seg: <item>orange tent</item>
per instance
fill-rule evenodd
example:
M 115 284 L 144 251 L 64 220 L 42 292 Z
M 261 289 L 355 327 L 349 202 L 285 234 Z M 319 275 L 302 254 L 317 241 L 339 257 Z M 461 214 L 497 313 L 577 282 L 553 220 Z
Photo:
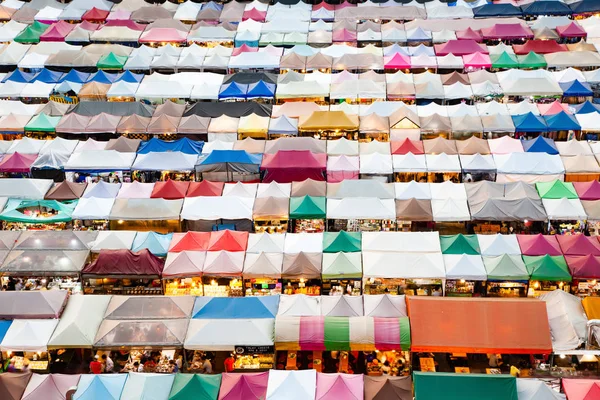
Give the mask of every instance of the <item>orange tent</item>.
M 411 348 L 413 352 L 497 353 L 509 354 L 545 354 L 553 351 L 545 302 L 531 299 L 449 298 L 427 297 L 408 297 L 408 308 L 411 327 L 412 343 Z

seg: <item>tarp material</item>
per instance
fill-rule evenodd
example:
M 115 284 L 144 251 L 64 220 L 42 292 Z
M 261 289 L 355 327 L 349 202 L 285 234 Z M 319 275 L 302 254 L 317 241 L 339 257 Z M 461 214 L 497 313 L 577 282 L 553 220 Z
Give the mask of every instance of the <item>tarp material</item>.
M 281 150 L 274 154 L 265 154 L 262 161 L 261 169 L 266 171 L 263 182 L 267 183 L 273 181 L 281 183 L 287 183 L 295 181 L 301 181 L 307 179 L 311 179 L 320 181 L 324 180 L 323 172 L 326 170 L 326 154 L 316 154 L 306 150 L 300 151 L 285 151 Z
M 40 319 L 51 318 L 59 318 L 66 304 L 68 295 L 67 291 L 60 291 L 42 291 L 20 292 L 0 292 L 0 318 L 5 319 L 30 318 Z
M 279 302 L 279 296 L 265 296 L 263 297 L 222 298 L 198 297 L 197 296 L 192 314 L 192 319 L 245 319 L 274 318 L 277 313 Z
M 363 377 L 359 375 L 344 374 L 336 373 L 317 373 L 316 399 L 323 400 L 333 400 L 342 398 L 349 399 L 356 396 L 356 394 L 364 392 L 364 388 Z
M 591 400 L 597 397 L 600 392 L 600 380 L 584 379 L 563 379 L 562 384 L 566 395 L 569 400 Z
M 415 389 L 415 396 L 420 400 L 432 400 L 442 398 L 459 398 L 465 400 L 476 400 L 484 397 L 490 400 L 515 400 L 519 399 L 517 389 L 516 378 L 509 375 L 467 374 L 414 372 L 413 376 Z
M 324 233 L 323 242 L 323 252 L 326 253 L 349 252 L 361 252 L 361 238 L 360 233 L 341 231 L 336 233 L 328 232 Z
M 371 400 L 387 399 L 392 400 L 413 400 L 412 389 L 412 376 L 389 376 L 385 375 L 381 376 L 372 376 L 364 375 L 364 400 Z
M 263 372 L 261 373 L 226 373 L 222 374 L 221 388 L 220 387 L 218 400 L 234 400 L 238 399 L 251 400 L 260 400 L 266 398 L 268 380 L 269 372 Z
M 216 400 L 218 395 L 221 382 L 221 375 L 189 374 L 176 374 L 168 400 L 187 400 L 191 399 L 204 400 Z
M 528 271 L 531 276 L 531 280 L 552 281 L 566 281 L 568 282 L 572 280 L 567 264 L 565 260 L 564 256 L 552 256 L 548 255 L 536 256 L 525 256 L 524 254 L 523 259 Z
M 84 268 L 82 272 L 84 275 L 109 277 L 116 276 L 120 278 L 125 277 L 130 277 L 135 278 L 140 276 L 149 277 L 155 276 L 160 277 L 164 265 L 164 261 L 155 256 L 148 249 L 144 249 L 136 253 L 129 250 L 104 250 L 100 251 L 98 258 L 90 264 Z
M 532 256 L 541 256 L 545 255 L 556 256 L 561 256 L 562 252 L 555 235 L 544 235 L 540 234 L 534 235 L 521 235 L 522 234 L 516 236 L 523 255 Z
M 460 234 L 456 235 L 440 235 L 440 243 L 443 254 L 460 254 L 479 255 L 480 251 L 479 244 L 477 239 L 477 235 L 467 235 Z
M 23 394 L 32 375 L 30 372 L 6 372 L 0 375 L 0 398 L 8 400 L 20 400 Z

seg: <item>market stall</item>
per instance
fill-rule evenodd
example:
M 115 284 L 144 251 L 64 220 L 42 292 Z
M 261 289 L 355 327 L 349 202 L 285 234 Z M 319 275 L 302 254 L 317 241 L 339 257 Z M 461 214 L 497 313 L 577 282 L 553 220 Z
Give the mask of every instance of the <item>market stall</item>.
M 322 290 L 322 295 L 339 295 L 348 294 L 357 296 L 361 294 L 362 271 L 361 246 L 361 237 L 359 232 L 350 233 L 343 231 L 336 233 L 325 232 L 323 237 Z
M 459 234 L 450 236 L 440 235 L 440 244 L 444 261 L 446 273 L 445 287 L 444 291 L 447 296 L 474 297 L 479 297 L 485 295 L 485 283 L 487 276 L 483 262 L 480 253 L 480 248 L 476 235 L 467 235 Z
M 2 359 L 11 361 L 16 371 L 24 371 L 29 370 L 33 371 L 46 372 L 49 370 L 49 366 L 50 358 L 47 345 L 58 323 L 58 319 L 15 319 L 6 333 L 0 345 L 0 349 L 2 352 Z
M 119 399 L 128 376 L 125 374 L 85 374 L 80 377 L 74 397 L 83 400 L 91 400 L 100 396 L 109 400 L 117 400 Z
M 321 273 L 322 269 L 323 243 L 323 234 L 319 233 L 288 233 L 285 238 L 282 271 L 282 286 L 284 294 L 297 294 L 320 295 L 321 291 L 322 280 Z
M 23 200 L 10 198 L 7 202 L 0 216 L 0 220 L 4 222 L 4 230 L 61 230 L 70 227 L 73 212 L 78 201 L 76 200 L 61 202 L 54 200 Z
M 241 398 L 251 400 L 259 400 L 266 397 L 269 372 L 259 372 L 257 373 L 226 373 L 222 374 L 221 388 L 219 392 L 221 398 Z
M 31 377 L 31 372 L 7 372 L 0 375 L 0 392 L 6 399 L 11 400 L 20 400 L 26 388 Z
M 118 198 L 115 201 L 109 217 L 109 225 L 112 230 L 137 230 L 146 231 L 150 230 L 162 233 L 181 231 L 180 213 L 184 199 L 168 200 L 160 198 Z
M 209 155 L 204 158 L 200 158 L 195 168 L 197 173 L 205 180 L 221 182 L 246 182 L 259 180 L 259 167 L 261 163 L 261 155 L 257 154 L 251 154 L 243 150 L 213 150 Z
M 283 255 L 285 238 L 285 234 L 277 234 L 260 233 L 256 234 L 250 234 L 246 251 L 243 274 L 245 293 L 246 296 L 259 296 L 281 294 L 282 290 L 281 278 L 281 274 L 283 263 Z
M 291 226 L 291 231 L 295 233 L 308 232 L 325 232 L 326 202 L 326 198 L 323 192 L 323 196 L 315 196 L 305 195 L 301 197 L 291 197 L 289 215 Z
M 201 231 L 212 231 L 219 227 L 235 229 L 239 231 L 250 231 L 253 229 L 252 218 L 252 211 L 255 199 L 250 197 L 230 196 L 204 196 L 200 197 L 186 197 L 181 212 L 181 218 L 185 223 L 188 230 Z
M 264 232 L 275 233 L 284 233 L 288 230 L 289 214 L 289 197 L 276 197 L 270 196 L 268 197 L 260 197 L 255 200 L 253 212 L 254 231 L 258 233 Z
M 412 399 L 412 376 L 364 376 L 364 395 L 365 400 L 375 400 L 381 397 L 388 398 L 391 400 L 408 400 Z
M 530 276 L 530 284 L 528 294 L 531 297 L 537 297 L 544 293 L 558 289 L 568 292 L 571 290 L 571 284 L 572 278 L 563 255 L 552 256 L 547 254 L 539 256 L 531 256 L 523 255 L 523 260 Z

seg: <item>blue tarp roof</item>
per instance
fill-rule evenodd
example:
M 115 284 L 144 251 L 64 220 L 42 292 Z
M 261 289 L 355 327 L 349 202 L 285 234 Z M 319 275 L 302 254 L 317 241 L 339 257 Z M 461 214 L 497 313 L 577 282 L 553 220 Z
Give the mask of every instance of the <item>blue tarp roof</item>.
M 279 296 L 263 296 L 259 297 L 241 297 L 235 298 L 213 297 L 197 297 L 194 306 L 192 314 L 192 319 L 245 319 L 268 318 L 274 318 L 277 314 L 279 303 Z
M 577 130 L 581 130 L 581 127 L 577 120 L 572 116 L 563 111 L 557 114 L 549 116 L 545 116 L 544 118 L 548 126 L 550 131 L 560 131 Z
M 268 83 L 262 80 L 251 84 L 248 87 L 246 96 L 248 99 L 253 98 L 270 98 L 274 97 L 276 86 L 275 84 Z
M 0 341 L 1 343 L 3 339 L 11 325 L 12 324 L 12 320 L 0 320 Z
M 248 90 L 248 85 L 234 82 L 229 83 L 221 86 L 219 94 L 219 99 L 232 98 L 241 98 L 246 99 L 246 94 Z
M 125 72 L 118 74 L 116 79 L 115 82 L 122 81 L 128 82 L 131 83 L 140 83 L 144 76 L 144 74 L 136 74 L 131 72 L 130 70 L 126 70 Z
M 526 114 L 516 115 L 512 116 L 513 122 L 516 132 L 547 132 L 547 127 L 545 121 L 539 116 L 537 116 L 531 112 Z
M 569 6 L 575 14 L 592 13 L 600 11 L 600 2 L 597 0 L 585 0 L 570 4 Z
M 593 96 L 593 92 L 589 84 L 586 82 L 583 83 L 578 80 L 573 81 L 560 83 L 560 86 L 563 91 L 563 96 L 579 96 L 584 97 Z
M 219 164 L 223 163 L 250 164 L 260 165 L 262 160 L 262 155 L 258 154 L 251 154 L 244 150 L 214 150 L 199 164 L 202 165 Z
M 22 71 L 23 70 L 16 69 L 7 75 L 2 82 L 13 81 L 11 82 L 23 83 L 27 83 L 32 82 L 35 76 L 35 73 L 30 73 Z
M 40 81 L 46 83 L 59 83 L 63 74 L 62 72 L 54 71 L 47 69 L 42 69 L 35 77 L 35 81 Z
M 152 152 L 181 152 L 187 154 L 196 155 L 201 154 L 204 142 L 200 141 L 194 141 L 187 138 L 183 138 L 175 141 L 166 141 L 156 138 L 151 138 L 150 140 L 142 142 L 138 150 L 137 154 L 146 154 Z
M 559 153 L 553 140 L 540 135 L 540 136 L 530 140 L 522 140 L 523 149 L 527 152 L 532 152 L 553 154 L 554 155 Z
M 571 15 L 572 11 L 567 5 L 560 1 L 556 0 L 538 0 L 529 4 L 521 6 L 524 15 L 543 15 L 554 16 Z
M 81 72 L 74 69 L 72 69 L 61 78 L 61 82 L 67 81 L 70 82 L 79 83 L 83 83 L 87 82 L 88 78 L 90 77 L 90 73 L 85 72 Z
M 147 249 L 153 254 L 160 257 L 167 255 L 168 250 L 172 237 L 172 233 L 165 234 L 161 234 L 156 232 L 138 232 L 136 235 L 132 245 L 132 251 L 135 252 L 139 251 L 143 249 Z
M 596 112 L 600 112 L 600 107 L 592 103 L 588 100 L 583 103 L 576 105 L 571 106 L 575 109 L 577 115 L 578 114 L 586 114 Z
M 100 375 L 87 374 L 82 375 L 77 386 L 77 390 L 72 398 L 75 400 L 96 400 L 100 399 L 105 400 L 119 400 L 128 376 L 127 374 L 106 374 Z
M 511 4 L 489 4 L 479 7 L 475 8 L 473 11 L 475 18 L 496 17 L 522 16 L 522 12 L 520 8 L 515 6 Z
M 108 73 L 103 70 L 100 70 L 88 77 L 87 83 L 88 82 L 94 82 L 106 84 L 111 84 L 116 80 L 117 76 L 117 74 L 113 73 Z

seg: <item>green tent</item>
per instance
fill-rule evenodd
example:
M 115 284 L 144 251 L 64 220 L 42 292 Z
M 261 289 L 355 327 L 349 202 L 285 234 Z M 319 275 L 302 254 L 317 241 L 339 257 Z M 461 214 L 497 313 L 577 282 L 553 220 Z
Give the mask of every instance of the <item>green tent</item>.
M 109 53 L 101 56 L 97 64 L 97 69 L 112 70 L 122 70 L 124 66 L 128 59 L 128 56 L 121 56 L 117 55 L 112 52 Z
M 362 262 L 361 253 L 355 252 L 350 253 L 342 252 L 336 253 L 326 253 L 323 255 L 322 270 L 322 278 L 325 279 L 362 278 Z
M 542 199 L 559 199 L 563 198 L 572 199 L 578 199 L 578 195 L 571 182 L 564 182 L 557 180 L 550 182 L 540 182 L 536 183 L 536 188 L 539 194 Z
M 14 41 L 20 43 L 40 43 L 40 36 L 47 30 L 50 25 L 41 23 L 42 22 L 36 21 L 30 25 L 26 28 L 14 38 Z
M 524 263 L 520 255 L 514 255 L 505 254 L 498 256 L 484 256 L 483 259 L 484 265 L 488 276 L 488 280 L 493 280 L 502 281 L 506 280 L 517 281 L 519 280 L 528 281 L 530 276 Z
M 509 53 L 505 51 L 500 54 L 492 55 L 490 56 L 492 65 L 492 68 L 507 69 L 518 68 L 519 64 L 517 57 L 513 54 Z
M 551 281 L 571 281 L 572 279 L 564 256 L 555 256 L 546 255 L 542 256 L 522 256 L 528 271 L 531 276 L 530 280 Z
M 42 112 L 34 117 L 29 121 L 25 127 L 25 131 L 36 132 L 55 132 L 55 129 L 62 117 L 60 116 L 50 116 Z
M 168 400 L 217 400 L 221 381 L 221 375 L 182 374 L 178 372 L 175 377 Z
M 476 235 L 467 235 L 459 234 L 457 235 L 444 235 L 440 236 L 440 240 L 441 248 L 443 254 L 457 254 L 480 255 L 480 249 L 478 241 Z
M 294 197 L 290 198 L 290 219 L 324 219 L 326 216 L 326 197 L 314 197 L 309 195 L 301 197 Z
M 47 223 L 68 222 L 72 220 L 71 216 L 77 204 L 77 200 L 61 202 L 54 200 L 31 200 L 9 199 L 4 210 L 0 215 L 0 220 L 10 222 L 33 223 L 39 223 L 43 224 Z M 26 214 L 21 210 L 28 208 L 43 208 L 54 210 L 55 214 L 44 217 L 38 214 Z
M 524 69 L 545 68 L 547 65 L 545 58 L 541 55 L 534 52 L 530 52 L 526 55 L 521 55 L 517 56 L 519 63 L 519 68 Z
M 323 252 L 326 253 L 349 252 L 361 252 L 361 236 L 360 232 L 349 233 L 345 231 L 341 231 L 339 232 L 325 232 L 323 239 Z
M 516 377 L 509 375 L 471 374 L 441 373 L 442 372 L 414 372 L 413 376 L 415 391 L 415 396 L 417 400 L 504 400 L 518 400 Z

